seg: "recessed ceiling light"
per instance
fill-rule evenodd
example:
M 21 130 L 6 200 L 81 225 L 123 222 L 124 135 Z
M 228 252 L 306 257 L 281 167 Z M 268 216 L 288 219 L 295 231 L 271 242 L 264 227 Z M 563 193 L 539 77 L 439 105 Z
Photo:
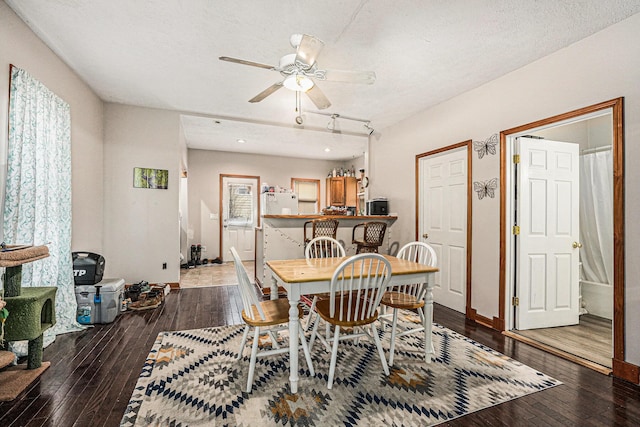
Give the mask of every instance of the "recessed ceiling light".
M 331 150 L 331 149 L 327 147 L 327 148 L 324 149 L 325 152 L 330 152 Z
M 237 139 L 237 142 L 241 144 L 244 144 L 246 141 L 243 139 Z

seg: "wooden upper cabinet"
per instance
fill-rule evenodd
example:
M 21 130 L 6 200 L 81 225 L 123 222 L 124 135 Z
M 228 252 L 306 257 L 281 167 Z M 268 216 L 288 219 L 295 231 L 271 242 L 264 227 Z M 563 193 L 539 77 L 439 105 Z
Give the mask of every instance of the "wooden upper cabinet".
M 338 206 L 355 207 L 357 204 L 357 179 L 354 177 L 331 177 L 326 179 L 326 186 L 327 192 L 326 196 L 327 206 Z
M 352 207 L 357 207 L 357 179 L 354 177 L 345 177 L 345 206 Z

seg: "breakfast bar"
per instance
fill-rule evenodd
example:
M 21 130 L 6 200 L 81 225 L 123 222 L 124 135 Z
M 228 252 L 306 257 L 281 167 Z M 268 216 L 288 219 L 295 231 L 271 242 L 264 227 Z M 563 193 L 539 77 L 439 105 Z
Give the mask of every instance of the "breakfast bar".
M 378 221 L 385 222 L 387 226 L 383 245 L 379 248 L 380 253 L 387 254 L 393 241 L 393 224 L 398 218 L 394 215 L 361 215 L 357 216 L 343 215 L 330 216 L 320 215 L 262 215 L 260 226 L 256 228 L 256 249 L 255 270 L 257 283 L 263 287 L 269 287 L 271 278 L 266 271 L 265 266 L 269 260 L 295 259 L 304 257 L 304 224 L 308 221 L 321 218 L 331 218 L 339 221 L 336 237 L 344 247 L 348 256 L 356 254 L 356 247 L 351 241 L 353 227 L 363 222 Z

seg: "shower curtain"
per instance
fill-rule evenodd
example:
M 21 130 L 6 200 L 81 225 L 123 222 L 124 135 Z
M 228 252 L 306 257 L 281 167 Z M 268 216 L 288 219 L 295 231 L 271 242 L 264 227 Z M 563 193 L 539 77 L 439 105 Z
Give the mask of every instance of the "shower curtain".
M 581 155 L 580 184 L 580 240 L 583 246 L 580 250 L 580 258 L 582 263 L 584 280 L 611 285 L 613 284 L 613 173 L 612 150 L 607 150 Z

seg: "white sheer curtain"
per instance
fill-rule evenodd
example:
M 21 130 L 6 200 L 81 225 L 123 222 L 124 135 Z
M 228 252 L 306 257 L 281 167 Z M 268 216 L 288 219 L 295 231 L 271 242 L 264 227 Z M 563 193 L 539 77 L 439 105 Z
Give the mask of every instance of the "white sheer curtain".
M 613 171 L 612 152 L 608 150 L 581 155 L 580 186 L 580 238 L 583 246 L 580 250 L 580 256 L 583 268 L 583 275 L 585 280 L 613 285 Z
M 22 286 L 56 286 L 56 325 L 43 333 L 45 346 L 54 340 L 56 334 L 83 329 L 76 321 L 77 304 L 75 296 L 71 250 L 71 165 L 70 106 L 22 69 L 12 66 L 10 86 L 8 163 L 3 225 L 5 242 L 13 244 L 48 244 L 50 257 L 22 266 Z M 16 354 L 26 354 L 26 342 L 11 345 Z

